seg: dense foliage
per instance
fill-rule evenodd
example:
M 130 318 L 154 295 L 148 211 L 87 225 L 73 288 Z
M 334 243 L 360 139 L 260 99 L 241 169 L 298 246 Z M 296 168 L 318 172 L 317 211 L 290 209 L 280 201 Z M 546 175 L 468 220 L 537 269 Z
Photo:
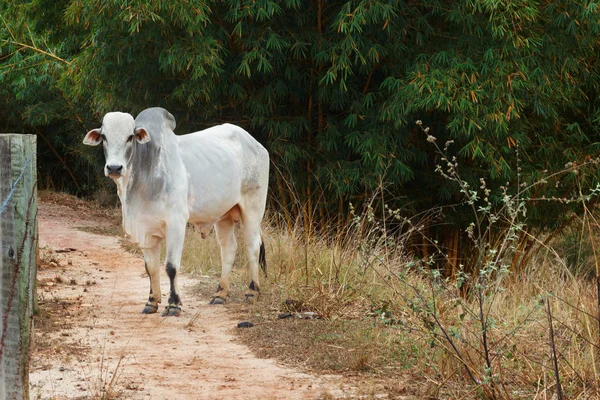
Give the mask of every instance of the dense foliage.
M 267 146 L 273 159 L 272 204 L 310 220 L 346 221 L 348 203 L 358 203 L 381 185 L 392 195 L 388 200 L 412 213 L 442 204 L 455 204 L 460 198 L 457 187 L 434 171 L 439 160 L 415 120 L 422 120 L 439 142 L 454 141 L 448 152 L 457 157 L 462 176 L 476 186 L 485 177 L 496 201 L 501 197 L 500 186 L 509 181 L 532 182 L 573 162 L 581 164 L 598 153 L 600 110 L 597 93 L 600 87 L 599 52 L 600 12 L 596 1 L 522 0 L 413 1 L 234 0 L 221 1 L 119 0 L 7 0 L 0 3 L 0 127 L 4 130 L 39 134 L 41 181 L 89 195 L 103 182 L 100 176 L 100 153 L 79 146 L 84 132 L 99 125 L 102 114 L 117 109 L 135 114 L 149 106 L 164 106 L 176 116 L 179 134 L 227 121 L 241 125 Z M 527 193 L 533 197 L 570 196 L 596 184 L 596 168 L 565 174 Z M 542 227 L 557 227 L 568 214 L 563 203 L 533 202 L 529 208 L 532 224 Z M 448 221 L 462 221 L 460 207 L 448 210 Z

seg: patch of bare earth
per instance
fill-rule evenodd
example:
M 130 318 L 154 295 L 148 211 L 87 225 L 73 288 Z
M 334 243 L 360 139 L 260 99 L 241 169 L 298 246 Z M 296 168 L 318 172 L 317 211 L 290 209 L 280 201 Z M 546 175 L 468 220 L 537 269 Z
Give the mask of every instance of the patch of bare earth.
M 35 321 L 34 343 L 30 368 L 31 398 L 36 399 L 168 399 L 289 399 L 354 398 L 355 392 L 351 383 L 345 384 L 336 375 L 316 376 L 283 366 L 270 359 L 259 358 L 234 336 L 238 321 L 227 308 L 207 306 L 207 299 L 191 293 L 196 280 L 185 276 L 180 279 L 183 295 L 184 308 L 180 318 L 162 318 L 160 314 L 144 315 L 140 313 L 147 298 L 149 285 L 142 258 L 124 250 L 118 238 L 94 233 L 110 231 L 118 218 L 113 211 L 102 212 L 72 198 L 57 196 L 40 196 L 39 223 L 41 266 L 38 272 L 38 290 L 39 308 Z M 168 283 L 163 273 L 163 302 L 168 291 Z

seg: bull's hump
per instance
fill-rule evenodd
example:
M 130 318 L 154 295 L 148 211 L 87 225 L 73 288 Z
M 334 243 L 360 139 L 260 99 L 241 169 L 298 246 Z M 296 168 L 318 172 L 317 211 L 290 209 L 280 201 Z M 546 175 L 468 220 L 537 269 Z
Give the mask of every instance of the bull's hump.
M 148 123 L 156 125 L 158 127 L 164 127 L 169 130 L 174 131 L 176 127 L 176 122 L 174 116 L 169 112 L 165 109 L 160 107 L 153 107 L 144 110 L 138 115 L 136 119 L 136 123 L 141 124 Z

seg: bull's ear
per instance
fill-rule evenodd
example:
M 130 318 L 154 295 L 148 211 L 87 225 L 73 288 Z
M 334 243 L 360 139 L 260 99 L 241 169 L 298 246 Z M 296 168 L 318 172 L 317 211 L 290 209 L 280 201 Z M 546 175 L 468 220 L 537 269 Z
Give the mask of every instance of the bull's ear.
M 148 143 L 151 139 L 149 133 L 143 128 L 136 128 L 135 131 L 135 137 L 137 141 L 141 144 Z
M 101 129 L 93 129 L 87 133 L 83 141 L 83 144 L 93 146 L 95 146 L 101 143 L 102 141 Z

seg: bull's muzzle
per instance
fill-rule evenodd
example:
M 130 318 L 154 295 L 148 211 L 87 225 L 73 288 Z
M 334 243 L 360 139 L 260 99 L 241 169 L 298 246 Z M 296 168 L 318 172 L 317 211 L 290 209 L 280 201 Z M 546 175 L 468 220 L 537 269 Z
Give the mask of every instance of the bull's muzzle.
M 106 170 L 108 175 L 113 177 L 117 177 L 121 176 L 123 170 L 123 166 L 121 165 L 106 165 Z

